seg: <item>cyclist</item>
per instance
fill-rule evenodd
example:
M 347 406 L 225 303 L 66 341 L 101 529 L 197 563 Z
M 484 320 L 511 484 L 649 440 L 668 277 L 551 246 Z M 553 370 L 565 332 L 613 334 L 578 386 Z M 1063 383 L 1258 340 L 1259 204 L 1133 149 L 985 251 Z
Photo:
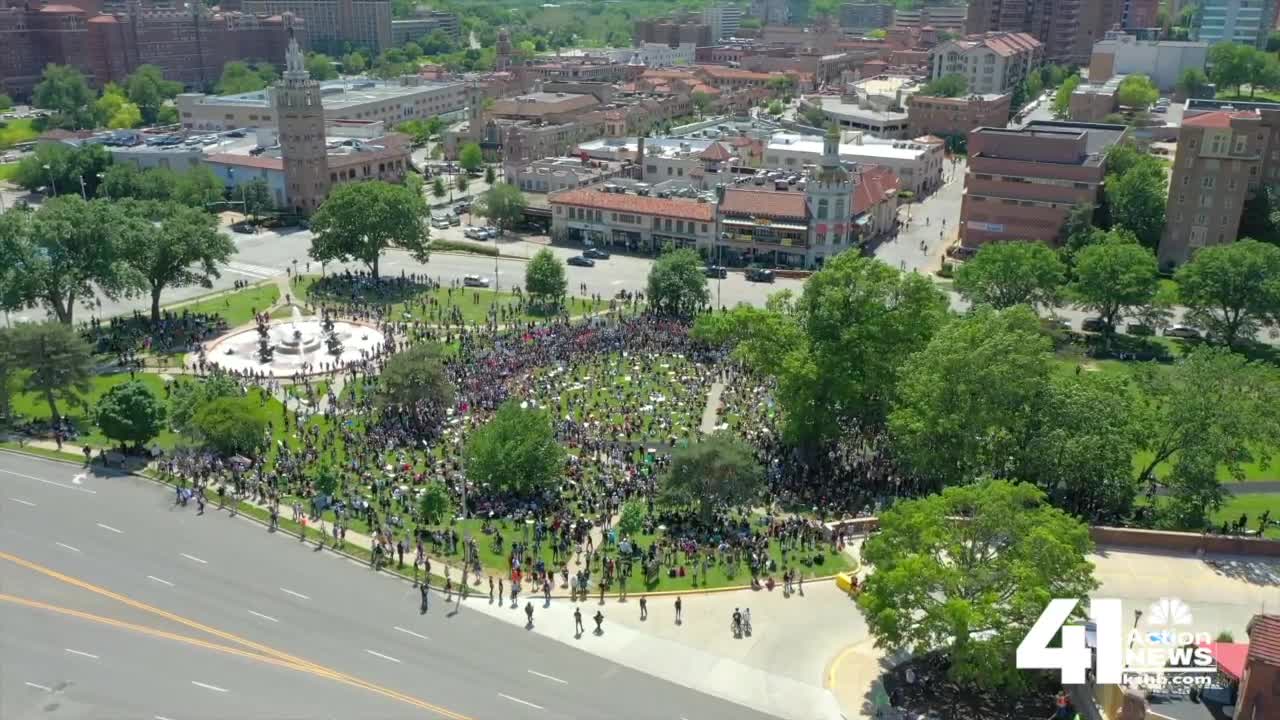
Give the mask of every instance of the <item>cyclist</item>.
M 739 609 L 735 608 L 732 615 L 732 628 L 735 635 L 741 635 L 742 629 L 742 615 Z

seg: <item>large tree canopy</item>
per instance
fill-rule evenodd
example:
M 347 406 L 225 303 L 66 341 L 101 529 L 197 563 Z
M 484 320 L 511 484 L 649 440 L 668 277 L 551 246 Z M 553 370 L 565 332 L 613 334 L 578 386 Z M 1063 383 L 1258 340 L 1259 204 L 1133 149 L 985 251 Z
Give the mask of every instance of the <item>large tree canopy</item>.
M 128 203 L 126 212 L 131 217 L 127 229 L 120 233 L 122 262 L 139 278 L 141 287 L 150 294 L 152 321 L 160 321 L 160 297 L 165 288 L 195 285 L 210 287 L 212 280 L 220 276 L 220 266 L 229 261 L 237 249 L 231 239 L 218 231 L 214 217 L 205 212 L 174 203 L 146 202 Z
M 764 474 L 750 447 L 730 433 L 717 432 L 698 442 L 675 448 L 668 466 L 660 481 L 660 489 L 664 501 L 677 505 L 693 507 L 703 519 L 709 521 L 716 510 L 726 507 L 738 507 L 751 504 L 763 487 Z
M 433 343 L 417 343 L 391 356 L 387 361 L 379 377 L 374 399 L 376 408 L 384 412 L 389 409 L 397 409 L 421 412 L 429 409 L 432 416 L 440 417 L 453 402 L 454 389 L 444 366 L 442 347 Z
M 1135 243 L 1113 238 L 1105 242 L 1087 246 L 1076 253 L 1076 280 L 1071 289 L 1073 297 L 1081 307 L 1096 312 L 1111 332 L 1125 316 L 1146 316 L 1155 301 L 1159 282 L 1157 261 L 1152 250 Z
M 408 187 L 375 180 L 340 184 L 334 188 L 312 217 L 311 226 L 313 236 L 310 254 L 316 260 L 323 262 L 357 260 L 366 264 L 373 275 L 377 277 L 380 258 L 385 249 L 396 248 L 407 250 L 418 262 L 426 262 L 429 255 L 425 218 L 428 212 L 424 199 Z
M 984 304 L 1001 309 L 1023 304 L 1038 308 L 1050 308 L 1057 304 L 1059 291 L 1065 282 L 1065 267 L 1055 252 L 1042 242 L 1015 241 L 1013 242 L 989 243 L 982 246 L 974 257 L 962 265 L 956 273 L 955 286 L 964 298 L 975 305 Z
M 1176 277 L 1179 298 L 1188 308 L 1188 319 L 1207 330 L 1212 338 L 1231 346 L 1252 341 L 1260 329 L 1268 324 L 1280 324 L 1280 247 L 1245 238 L 1234 243 L 1203 248 L 1194 255 L 1191 261 L 1179 269 Z
M 525 287 L 533 302 L 546 307 L 559 307 L 563 301 L 567 290 L 567 283 L 564 263 L 549 250 L 544 248 L 536 253 L 526 266 Z
M 488 218 L 500 233 L 509 230 L 522 220 L 527 203 L 523 194 L 517 186 L 502 182 L 493 185 L 483 193 L 472 210 L 473 214 Z M 466 190 L 461 185 L 459 190 Z
M 501 406 L 491 420 L 471 434 L 465 449 L 465 465 L 468 481 L 477 484 L 485 483 L 501 492 L 520 497 L 531 497 L 555 487 L 564 470 L 566 452 L 556 439 L 551 414 L 544 409 L 522 408 L 517 402 L 509 400 Z
M 53 124 L 70 129 L 94 128 L 94 116 L 92 110 L 94 95 L 80 71 L 70 66 L 50 64 L 45 67 L 40 82 L 35 85 L 32 95 L 32 102 L 36 107 L 52 111 L 55 115 Z
M 164 429 L 165 406 L 146 384 L 135 380 L 111 387 L 98 402 L 95 408 L 95 420 L 105 437 L 136 449 L 141 447 L 154 438 Z
M 862 555 L 874 568 L 858 598 L 878 647 L 910 650 L 918 655 L 938 650 L 950 660 L 949 679 L 966 685 L 1013 692 L 1026 689 L 1026 678 L 1013 661 L 1015 650 L 1051 598 L 1085 598 L 1096 586 L 1087 556 L 1093 547 L 1085 524 L 1046 504 L 1044 494 L 1032 485 L 994 481 L 943 489 L 941 494 L 896 503 L 879 517 L 879 533 L 867 540 Z
M 21 324 L 9 333 L 17 366 L 28 371 L 22 382 L 22 390 L 40 395 L 49 405 L 51 419 L 56 423 L 62 418 L 58 404 L 59 400 L 74 405 L 84 405 L 83 396 L 89 392 L 92 373 L 92 353 L 87 343 L 70 325 L 54 322 Z
M 664 252 L 650 268 L 647 284 L 647 295 L 650 306 L 662 315 L 689 316 L 695 313 L 709 301 L 709 292 L 699 256 L 693 249 L 683 248 Z

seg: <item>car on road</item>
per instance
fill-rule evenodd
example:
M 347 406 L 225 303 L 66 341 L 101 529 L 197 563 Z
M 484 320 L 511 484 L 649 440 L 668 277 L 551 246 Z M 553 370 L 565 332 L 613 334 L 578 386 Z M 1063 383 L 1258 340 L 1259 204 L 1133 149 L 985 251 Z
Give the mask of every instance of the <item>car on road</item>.
M 610 258 L 610 253 L 604 249 L 592 247 L 585 250 L 582 254 L 584 257 L 594 259 L 606 260 Z
M 1082 322 L 1081 326 L 1083 331 L 1090 332 L 1104 332 L 1109 328 L 1102 318 L 1098 317 L 1087 317 Z
M 571 256 L 566 262 L 569 265 L 583 267 L 594 267 L 596 261 L 584 255 Z
M 712 265 L 714 266 L 709 266 L 704 269 L 704 274 L 710 278 L 723 279 L 727 278 L 728 271 L 726 267 Z
M 775 279 L 775 274 L 772 270 L 760 268 L 752 268 L 747 270 L 746 275 L 746 279 L 755 282 L 774 283 Z
M 490 283 L 489 278 L 476 275 L 465 275 L 463 281 L 464 286 L 469 287 L 489 287 Z
M 476 240 L 484 240 L 488 238 L 488 234 L 480 227 L 469 227 L 463 233 L 465 238 Z
M 1199 339 L 1202 337 L 1200 331 L 1192 327 L 1184 325 L 1174 325 L 1164 329 L 1164 336 L 1188 339 Z
M 440 217 L 432 217 L 431 222 L 431 227 L 437 229 L 446 229 L 450 227 L 450 223 L 446 218 Z
M 459 215 L 469 213 L 471 209 L 471 204 L 467 202 L 458 202 L 454 207 L 454 212 Z

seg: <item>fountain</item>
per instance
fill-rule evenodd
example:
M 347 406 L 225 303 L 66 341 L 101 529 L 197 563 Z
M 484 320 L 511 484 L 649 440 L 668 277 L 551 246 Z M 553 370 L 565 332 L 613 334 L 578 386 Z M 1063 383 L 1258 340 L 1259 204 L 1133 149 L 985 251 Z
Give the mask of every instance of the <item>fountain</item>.
M 332 369 L 363 359 L 383 346 L 386 339 L 382 332 L 371 326 L 362 323 L 336 320 L 326 311 L 319 319 L 305 317 L 298 306 L 292 305 L 289 319 L 272 322 L 266 316 L 258 317 L 254 327 L 229 334 L 212 342 L 205 350 L 211 362 L 227 370 L 264 373 L 270 376 L 291 376 L 299 372 L 316 372 L 324 366 Z

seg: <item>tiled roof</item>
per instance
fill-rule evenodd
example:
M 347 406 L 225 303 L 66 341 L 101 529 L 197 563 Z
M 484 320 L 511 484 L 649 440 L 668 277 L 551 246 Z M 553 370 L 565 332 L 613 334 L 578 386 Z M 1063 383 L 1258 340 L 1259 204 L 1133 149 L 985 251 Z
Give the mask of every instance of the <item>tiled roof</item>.
M 1248 626 L 1250 640 L 1248 657 L 1251 662 L 1262 662 L 1273 666 L 1280 667 L 1280 615 L 1259 614 L 1254 616 Z
M 891 169 L 883 166 L 871 166 L 860 169 L 855 188 L 852 205 L 853 214 L 857 215 L 865 212 L 886 199 L 887 195 L 896 193 L 900 188 L 900 180 Z
M 577 189 L 549 195 L 548 202 L 552 205 L 570 205 L 595 209 L 617 211 L 706 222 L 710 222 L 714 215 L 714 206 L 710 203 L 617 193 L 604 192 L 598 189 Z
M 206 162 L 218 164 L 261 169 L 283 171 L 283 159 L 276 157 L 250 156 L 250 155 L 226 153 L 215 153 L 207 156 Z
M 1233 119 L 1241 119 L 1258 117 L 1254 113 L 1247 111 L 1229 111 L 1224 110 L 1200 114 L 1184 119 L 1182 124 L 1186 126 L 1210 128 L 1229 128 Z
M 805 220 L 809 217 L 804 194 L 800 192 L 757 190 L 731 188 L 726 190 L 719 206 L 721 213 L 770 217 L 775 218 L 791 218 Z
M 770 79 L 773 75 L 766 73 L 745 70 L 714 65 L 698 65 L 699 70 L 706 74 L 709 77 L 715 79 L 732 79 L 766 81 Z
M 706 149 L 699 154 L 700 159 L 711 161 L 722 161 L 730 159 L 732 155 L 720 142 L 713 142 L 708 145 Z

